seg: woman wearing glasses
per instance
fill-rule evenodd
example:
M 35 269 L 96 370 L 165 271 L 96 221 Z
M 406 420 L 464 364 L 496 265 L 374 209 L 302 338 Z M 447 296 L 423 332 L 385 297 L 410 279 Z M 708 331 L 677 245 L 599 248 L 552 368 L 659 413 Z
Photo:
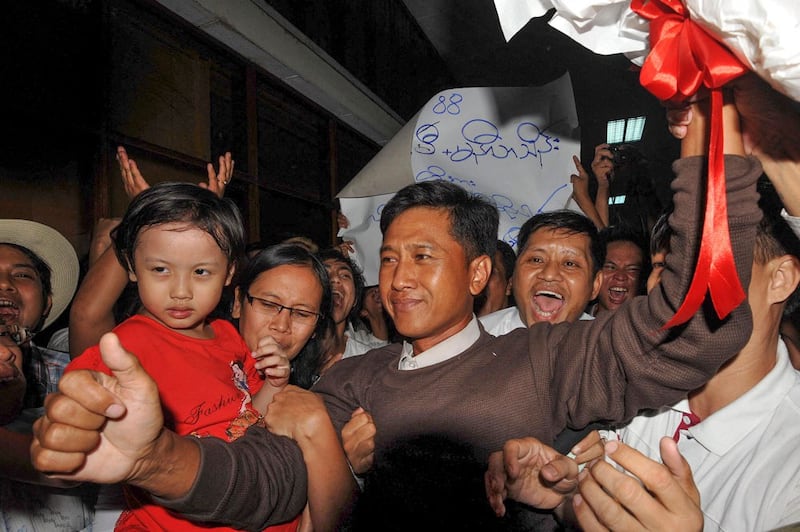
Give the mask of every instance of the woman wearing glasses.
M 239 320 L 239 331 L 250 349 L 262 356 L 280 352 L 285 353 L 291 364 L 290 383 L 308 389 L 318 377 L 322 353 L 321 343 L 332 328 L 331 311 L 331 290 L 326 270 L 320 261 L 303 247 L 289 244 L 281 244 L 266 248 L 251 259 L 238 277 L 232 316 Z

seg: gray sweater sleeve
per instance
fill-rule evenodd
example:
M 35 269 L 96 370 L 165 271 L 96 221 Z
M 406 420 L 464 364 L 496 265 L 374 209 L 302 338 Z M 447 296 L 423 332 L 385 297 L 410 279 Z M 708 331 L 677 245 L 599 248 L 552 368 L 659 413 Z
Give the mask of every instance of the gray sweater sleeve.
M 215 438 L 203 438 L 195 440 L 201 451 L 201 460 L 198 475 L 189 493 L 177 500 L 166 500 L 153 497 L 156 503 L 182 514 L 190 520 L 208 523 L 216 523 L 247 530 L 262 530 L 268 526 L 288 521 L 296 517 L 305 507 L 307 496 L 307 473 L 301 450 L 291 439 L 273 434 L 261 427 L 255 426 L 249 428 L 244 436 L 230 444 Z

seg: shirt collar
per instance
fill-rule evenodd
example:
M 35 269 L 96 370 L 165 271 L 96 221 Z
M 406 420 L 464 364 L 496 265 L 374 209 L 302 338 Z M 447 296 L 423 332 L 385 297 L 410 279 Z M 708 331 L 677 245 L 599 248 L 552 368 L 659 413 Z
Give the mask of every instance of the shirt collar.
M 478 339 L 480 335 L 480 328 L 474 313 L 471 320 L 462 330 L 414 357 L 412 345 L 404 341 L 398 368 L 402 370 L 412 370 L 430 366 L 457 356 L 473 345 Z
M 688 429 L 692 437 L 713 454 L 722 455 L 728 452 L 743 438 L 756 429 L 757 425 L 763 422 L 766 415 L 776 410 L 785 396 L 796 382 L 797 374 L 790 364 L 787 348 L 779 338 L 775 365 L 769 373 L 751 389 L 731 403 L 702 421 L 697 425 Z M 684 402 L 675 405 L 678 410 Z

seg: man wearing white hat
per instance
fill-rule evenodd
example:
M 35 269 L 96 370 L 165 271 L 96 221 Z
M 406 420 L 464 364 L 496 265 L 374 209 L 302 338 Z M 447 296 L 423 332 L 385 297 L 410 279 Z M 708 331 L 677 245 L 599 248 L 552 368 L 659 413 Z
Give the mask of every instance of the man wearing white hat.
M 46 394 L 56 391 L 58 381 L 69 359 L 68 354 L 36 346 L 33 340 L 36 333 L 53 323 L 69 304 L 77 286 L 79 271 L 78 259 L 72 246 L 59 232 L 48 226 L 28 220 L 0 219 L 0 371 L 6 378 L 0 378 L 0 410 L 0 418 L 4 424 L 0 430 L 0 521 L 10 530 L 81 530 L 92 521 L 91 488 L 58 489 L 59 483 L 37 474 L 30 465 L 29 452 L 32 422 L 41 414 Z

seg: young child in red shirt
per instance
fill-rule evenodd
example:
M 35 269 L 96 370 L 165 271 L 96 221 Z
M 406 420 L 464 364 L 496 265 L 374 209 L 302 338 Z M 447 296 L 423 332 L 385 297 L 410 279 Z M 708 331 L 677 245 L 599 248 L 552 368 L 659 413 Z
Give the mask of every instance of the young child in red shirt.
M 137 355 L 143 367 L 157 382 L 167 425 L 180 435 L 211 436 L 231 441 L 242 435 L 250 425 L 260 420 L 273 396 L 287 384 L 291 371 L 286 356 L 272 355 L 258 365 L 264 367 L 262 378 L 249 348 L 233 326 L 225 320 L 208 318 L 219 304 L 224 286 L 229 285 L 244 247 L 243 224 L 239 212 L 230 200 L 219 198 L 213 192 L 189 183 L 163 183 L 149 188 L 135 197 L 113 236 L 116 254 L 136 286 L 141 303 L 139 312 L 113 329 L 124 347 Z M 146 494 L 134 489 L 126 489 L 127 508 L 117 521 L 116 530 L 191 530 L 210 527 L 196 525 L 154 504 Z M 87 369 L 111 373 L 102 362 L 98 347 L 94 346 L 72 361 L 66 370 Z M 296 520 L 269 530 L 296 530 Z

